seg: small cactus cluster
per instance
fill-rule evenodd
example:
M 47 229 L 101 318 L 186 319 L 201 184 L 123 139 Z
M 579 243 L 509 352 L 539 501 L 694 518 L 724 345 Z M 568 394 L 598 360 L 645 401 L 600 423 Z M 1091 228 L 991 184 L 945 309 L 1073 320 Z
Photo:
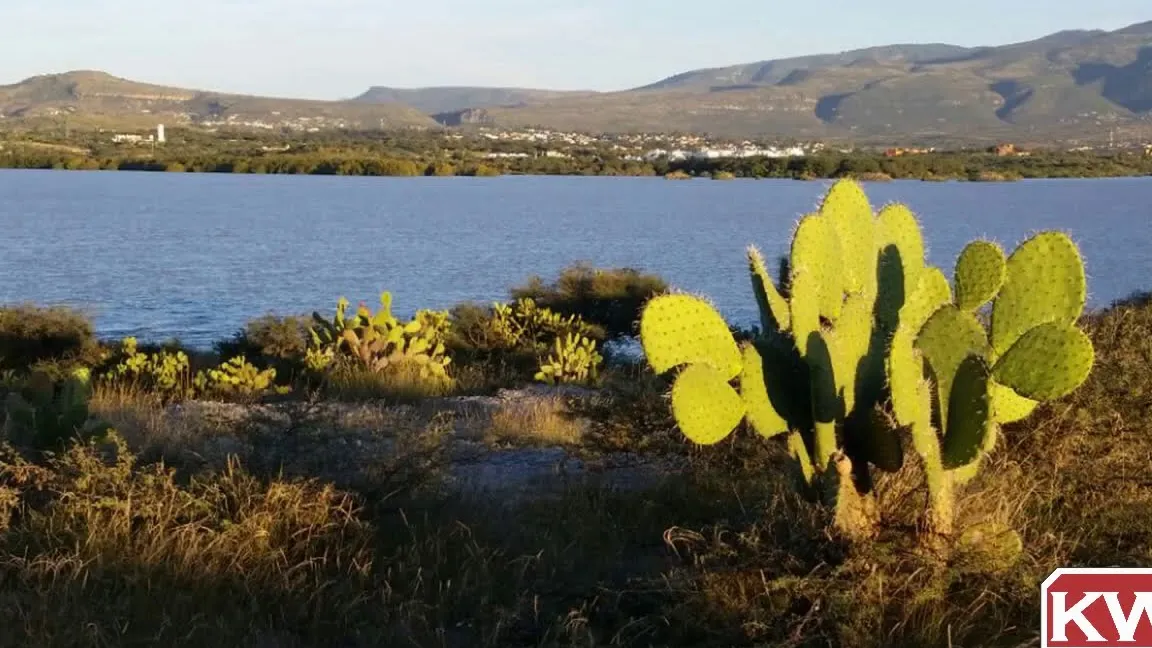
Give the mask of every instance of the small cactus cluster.
M 9 394 L 5 406 L 6 413 L 5 436 L 17 445 L 44 450 L 56 450 L 63 444 L 77 437 L 89 437 L 106 430 L 108 426 L 89 417 L 89 401 L 91 392 L 90 370 L 82 368 L 74 370 L 64 381 L 56 382 L 45 372 L 34 372 L 23 390 Z
M 525 345 L 535 345 L 547 340 L 571 334 L 583 337 L 591 337 L 592 329 L 583 319 L 575 315 L 564 316 L 546 307 L 541 307 L 532 298 L 520 298 L 512 305 L 497 303 L 493 305 L 493 316 L 491 322 L 492 332 L 501 347 L 511 349 Z
M 198 372 L 194 380 L 194 385 L 198 393 L 212 395 L 225 395 L 251 397 L 272 393 L 285 394 L 290 388 L 275 385 L 276 371 L 273 367 L 261 370 L 247 361 L 244 356 L 236 356 L 216 368 Z
M 354 317 L 346 319 L 347 299 L 339 299 L 335 318 L 330 322 L 317 313 L 312 314 L 317 325 L 311 329 L 312 343 L 306 362 L 310 367 L 323 369 L 342 352 L 356 359 L 366 368 L 377 373 L 401 367 L 406 368 L 418 367 L 421 378 L 436 381 L 448 381 L 447 367 L 451 360 L 446 354 L 444 340 L 448 325 L 448 314 L 423 310 L 409 322 L 402 322 L 391 314 L 391 293 L 383 292 L 380 299 L 381 307 L 375 314 L 362 303 Z
M 926 264 L 922 234 L 910 209 L 893 203 L 874 213 L 861 187 L 851 180 L 835 183 L 818 210 L 799 220 L 779 284 L 770 278 L 762 255 L 752 246 L 746 257 L 762 320 L 752 339 L 738 343 L 720 314 L 706 300 L 687 294 L 663 294 L 647 303 L 640 322 L 641 341 L 648 361 L 658 374 L 678 369 L 671 392 L 672 410 L 683 433 L 700 444 L 718 443 L 743 422 L 766 439 L 783 434 L 808 486 L 819 486 L 836 507 L 836 525 L 850 537 L 869 534 L 876 518 L 870 467 L 893 472 L 905 464 L 900 430 L 911 429 L 912 442 L 928 473 L 933 529 L 951 533 L 951 482 L 974 475 L 980 457 L 994 447 L 996 424 L 1022 419 L 1042 400 L 1060 397 L 1082 384 L 1092 365 L 1092 346 L 1074 324 L 1084 308 L 1085 284 L 1082 262 L 1072 241 L 1060 233 L 1041 233 L 1020 246 L 1008 260 L 996 245 L 981 240 L 968 246 L 957 262 L 954 292 L 941 271 Z M 990 341 L 979 318 L 982 307 L 992 301 Z
M 597 383 L 603 358 L 598 350 L 593 327 L 578 315 L 565 316 L 546 307 L 539 306 L 533 298 L 522 297 L 511 304 L 494 303 L 488 332 L 496 347 L 508 350 L 530 350 L 538 365 L 533 379 L 550 385 L 563 384 L 578 384 L 591 385 Z
M 179 400 L 192 396 L 194 376 L 193 378 L 189 357 L 182 351 L 171 351 L 163 350 L 150 354 L 139 351 L 136 337 L 126 337 L 121 342 L 120 348 L 112 366 L 100 376 L 100 380 L 108 384 L 125 385 L 155 393 L 167 400 Z
M 562 337 L 556 336 L 551 353 L 540 362 L 539 370 L 535 375 L 535 379 L 550 385 L 569 384 L 593 385 L 597 382 L 599 369 L 604 358 L 597 352 L 595 340 L 575 333 L 568 333 Z

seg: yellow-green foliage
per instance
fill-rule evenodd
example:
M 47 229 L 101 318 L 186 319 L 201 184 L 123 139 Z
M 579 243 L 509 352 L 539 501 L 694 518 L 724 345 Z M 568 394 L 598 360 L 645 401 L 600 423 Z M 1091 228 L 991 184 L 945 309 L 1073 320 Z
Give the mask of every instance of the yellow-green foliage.
M 595 340 L 577 334 L 569 333 L 556 339 L 551 353 L 541 361 L 540 367 L 535 377 L 538 380 L 551 385 L 560 384 L 595 384 L 599 377 L 598 373 L 602 358 L 596 350 Z
M 385 291 L 381 296 L 381 309 L 375 313 L 362 304 L 353 318 L 346 318 L 347 299 L 339 299 L 335 319 L 327 321 L 317 313 L 313 315 L 318 325 L 312 329 L 313 344 L 306 359 L 308 366 L 314 370 L 328 370 L 336 358 L 341 356 L 355 360 L 366 369 L 378 373 L 397 371 L 407 374 L 416 373 L 424 380 L 437 383 L 450 383 L 451 379 L 446 370 L 452 359 L 446 355 L 445 340 L 449 327 L 448 312 L 421 311 L 410 321 L 404 322 L 391 315 L 391 294 Z
M 136 337 L 128 337 L 123 339 L 118 353 L 113 359 L 114 364 L 101 377 L 101 381 L 111 386 L 132 388 L 155 393 L 167 400 L 176 400 L 190 397 L 193 392 L 193 379 L 188 356 L 182 351 L 172 351 L 163 350 L 149 355 L 138 350 Z
M 521 298 L 511 305 L 497 303 L 493 305 L 493 316 L 491 322 L 493 336 L 502 347 L 509 349 L 528 347 L 535 348 L 540 344 L 548 345 L 556 337 L 572 334 L 588 337 L 593 333 L 592 329 L 583 319 L 576 315 L 563 316 L 546 307 L 540 307 L 532 298 Z
M 837 527 L 849 533 L 871 533 L 874 499 L 861 500 L 845 482 L 852 480 L 865 495 L 872 485 L 869 465 L 892 472 L 904 465 L 898 426 L 909 430 L 928 476 L 930 530 L 946 536 L 952 534 L 953 483 L 962 484 L 974 475 L 982 456 L 994 447 L 998 424 L 1026 417 L 1037 402 L 1066 396 L 1086 380 L 1093 362 L 1092 342 L 1074 324 L 1083 311 L 1086 293 L 1083 266 L 1076 246 L 1064 233 L 1044 232 L 1024 242 L 1007 260 L 997 245 L 979 241 L 967 247 L 957 263 L 955 298 L 941 270 L 925 265 L 923 239 L 910 209 L 890 204 L 875 214 L 859 184 L 844 179 L 833 185 L 818 212 L 801 218 L 792 241 L 788 280 L 776 286 L 756 249 L 749 249 L 749 268 L 764 330 L 751 341 L 738 344 L 715 309 L 702 299 L 686 295 L 663 295 L 650 301 L 641 320 L 641 337 L 648 362 L 660 374 L 680 367 L 672 392 L 672 410 L 683 433 L 699 443 L 717 443 L 745 419 L 764 438 L 787 433 L 789 446 L 809 484 L 814 476 L 836 502 Z M 976 315 L 991 300 L 990 336 Z
M 198 372 L 194 381 L 197 393 L 208 395 L 244 396 L 249 397 L 272 393 L 284 394 L 291 390 L 287 387 L 275 386 L 276 370 L 272 368 L 261 370 L 250 363 L 241 355 L 223 363 L 216 368 Z

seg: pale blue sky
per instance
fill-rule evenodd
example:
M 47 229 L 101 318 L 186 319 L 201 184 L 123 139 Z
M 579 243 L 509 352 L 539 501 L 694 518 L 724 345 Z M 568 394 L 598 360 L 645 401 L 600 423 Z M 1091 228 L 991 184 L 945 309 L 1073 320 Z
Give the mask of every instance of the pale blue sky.
M 38 74 L 79 69 L 98 69 L 136 80 L 231 92 L 335 99 L 358 94 L 371 85 L 512 85 L 566 89 L 623 90 L 691 69 L 892 43 L 929 42 L 980 45 L 1026 40 L 1068 28 L 1115 28 L 1152 19 L 1150 0 L 871 0 L 774 1 L 770 0 L 444 0 L 179 0 L 0 0 L 0 84 Z

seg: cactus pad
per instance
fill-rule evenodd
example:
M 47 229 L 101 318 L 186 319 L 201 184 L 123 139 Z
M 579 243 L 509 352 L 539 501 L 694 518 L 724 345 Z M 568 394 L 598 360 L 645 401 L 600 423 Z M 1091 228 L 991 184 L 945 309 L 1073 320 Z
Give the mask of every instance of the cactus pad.
M 916 339 L 916 347 L 923 352 L 925 358 L 935 375 L 940 405 L 940 420 L 951 422 L 948 413 L 953 382 L 962 363 L 971 355 L 985 356 L 987 352 L 986 332 L 973 315 L 960 310 L 954 306 L 948 305 L 941 308 L 926 321 Z
M 776 286 L 767 271 L 763 256 L 755 246 L 750 246 L 747 252 L 754 293 L 758 302 L 761 318 L 761 324 L 765 334 L 775 330 L 787 332 L 790 326 L 790 311 L 788 302 L 781 296 Z
M 917 284 L 916 289 L 912 291 L 900 313 L 900 325 L 917 332 L 929 318 L 934 313 L 941 307 L 952 301 L 951 287 L 943 273 L 938 268 L 930 267 L 920 274 Z
M 990 369 L 981 355 L 972 354 L 964 358 L 957 367 L 949 395 L 949 404 L 946 431 L 942 447 L 942 460 L 944 468 L 951 470 L 968 465 L 976 461 L 984 447 L 992 425 L 989 393 Z
M 996 363 L 994 373 L 996 380 L 1026 398 L 1045 400 L 1059 398 L 1073 391 L 1082 384 L 1090 372 L 1094 359 L 1094 351 L 1090 340 L 1084 332 L 1073 326 L 1052 322 L 1033 328 L 1023 335 Z
M 1029 330 L 1043 323 L 1052 322 L 1068 325 L 1074 323 L 1083 311 L 1086 299 L 1086 280 L 1082 259 L 1074 243 L 1067 235 L 1060 232 L 1046 232 L 1036 235 L 1020 245 L 1008 259 L 1006 280 L 993 306 L 991 326 L 991 340 L 996 357 L 1003 355 Z
M 954 274 L 955 290 L 955 303 L 962 311 L 976 311 L 996 296 L 1004 282 L 1007 270 L 1005 255 L 999 246 L 989 241 L 973 241 L 964 248 L 957 261 Z
M 834 322 L 839 317 L 842 305 L 845 282 L 841 256 L 840 241 L 829 219 L 817 214 L 810 214 L 799 220 L 791 247 L 791 260 L 793 296 L 800 299 L 796 292 L 798 279 L 801 275 L 809 277 L 816 290 L 818 314 Z
M 923 356 L 915 347 L 916 337 L 926 321 L 937 309 L 951 301 L 950 287 L 944 275 L 937 268 L 929 268 L 920 274 L 915 288 L 900 311 L 900 324 L 891 341 L 888 362 L 888 376 L 894 413 L 900 425 L 912 425 L 920 415 L 920 386 L 924 378 Z
M 728 380 L 738 376 L 743 366 L 743 361 L 738 347 L 726 323 L 712 305 L 700 298 L 683 294 L 660 295 L 649 301 L 642 314 L 640 325 L 641 342 L 648 361 L 657 373 L 663 373 L 679 365 L 701 363 L 714 367 Z
M 993 381 L 991 385 L 991 396 L 993 411 L 993 417 L 996 422 L 1002 424 L 1016 422 L 1029 416 L 1038 406 L 1039 402 L 1019 395 L 1010 388 Z
M 874 295 L 876 290 L 876 259 L 878 252 L 875 241 L 875 220 L 868 198 L 859 184 L 851 179 L 843 179 L 835 182 L 822 202 L 819 214 L 830 222 L 840 243 L 842 256 L 841 260 L 844 276 L 844 288 L 846 292 Z
M 744 367 L 740 377 L 740 392 L 745 404 L 747 420 L 757 433 L 766 438 L 771 438 L 788 430 L 788 423 L 774 408 L 765 382 L 766 368 L 762 357 L 754 345 L 746 343 L 742 344 Z
M 836 390 L 843 394 L 845 411 L 850 411 L 854 408 L 859 369 L 862 360 L 868 352 L 873 330 L 872 302 L 865 294 L 855 293 L 846 298 L 840 321 L 835 329 L 824 334 L 832 353 Z
M 722 372 L 715 367 L 705 364 L 692 364 L 678 375 L 673 386 L 671 398 L 674 416 L 682 432 L 693 442 L 704 445 L 715 444 L 729 435 L 745 416 L 745 405 L 739 394 L 730 386 Z
M 922 354 L 914 348 L 914 340 L 912 331 L 901 328 L 893 338 L 888 361 L 888 377 L 893 411 L 898 422 L 902 425 L 912 425 L 918 416 L 920 404 L 919 395 L 920 384 L 924 378 L 924 367 Z
M 791 333 L 800 354 L 806 356 L 808 352 L 808 341 L 811 335 L 820 330 L 820 289 L 819 278 L 814 272 L 800 271 L 793 267 L 791 283 Z
M 832 352 L 824 335 L 816 332 L 810 334 L 807 346 L 808 352 L 806 359 L 809 368 L 815 433 L 814 460 L 819 469 L 826 467 L 828 460 L 836 450 L 836 423 L 844 414 L 842 398 L 837 386 Z
M 889 204 L 879 211 L 876 222 L 877 234 L 881 255 L 891 245 L 900 251 L 900 261 L 905 277 L 905 295 L 915 290 L 920 275 L 925 269 L 925 248 L 922 235 L 915 217 L 909 208 L 901 204 Z

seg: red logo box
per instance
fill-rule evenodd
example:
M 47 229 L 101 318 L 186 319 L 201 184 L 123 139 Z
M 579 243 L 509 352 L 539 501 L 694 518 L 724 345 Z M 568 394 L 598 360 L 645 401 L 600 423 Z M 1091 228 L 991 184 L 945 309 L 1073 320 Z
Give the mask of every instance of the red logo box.
M 1123 646 L 1130 648 L 1152 648 L 1152 568 L 1058 568 L 1041 585 L 1041 648 L 1107 648 Z

